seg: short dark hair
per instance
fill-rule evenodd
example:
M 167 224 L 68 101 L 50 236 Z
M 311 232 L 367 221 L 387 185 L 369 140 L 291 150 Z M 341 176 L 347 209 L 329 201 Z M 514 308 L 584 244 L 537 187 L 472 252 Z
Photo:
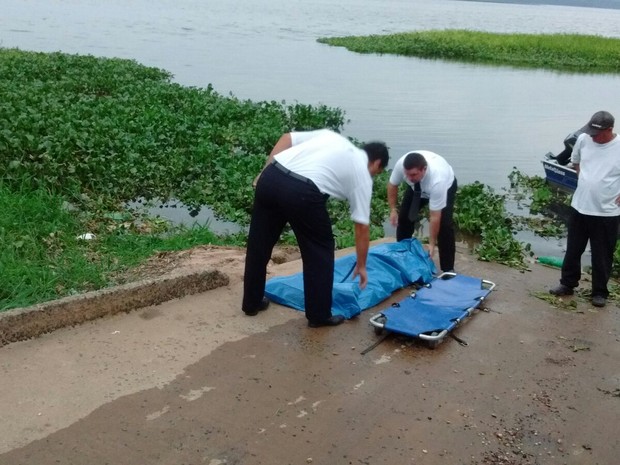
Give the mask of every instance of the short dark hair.
M 425 158 L 420 153 L 412 152 L 407 154 L 403 162 L 403 166 L 405 170 L 416 169 L 422 169 L 427 167 L 427 162 Z
M 364 144 L 362 148 L 367 154 L 369 162 L 373 162 L 378 159 L 381 160 L 381 167 L 385 169 L 388 164 L 389 160 L 389 154 L 388 149 L 385 143 L 376 141 Z

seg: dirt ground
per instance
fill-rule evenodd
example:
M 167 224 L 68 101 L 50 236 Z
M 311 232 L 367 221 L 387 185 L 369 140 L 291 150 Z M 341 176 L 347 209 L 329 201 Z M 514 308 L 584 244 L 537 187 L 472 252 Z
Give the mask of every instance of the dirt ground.
M 180 254 L 163 254 L 126 280 L 215 267 L 231 276 L 228 286 L 54 332 L 32 340 L 13 343 L 0 348 L 0 464 L 132 464 L 319 464 L 590 465 L 618 464 L 620 442 L 616 429 L 620 415 L 620 312 L 613 304 L 599 310 L 577 297 L 575 307 L 557 308 L 532 294 L 557 283 L 559 271 L 533 264 L 529 273 L 475 260 L 463 246 L 458 249 L 457 271 L 495 281 L 498 287 L 488 298 L 486 311 L 479 311 L 454 332 L 466 345 L 448 337 L 435 351 L 412 338 L 391 335 L 366 354 L 362 353 L 380 339 L 368 322 L 371 315 L 408 295 L 409 289 L 398 291 L 389 300 L 336 328 L 308 329 L 303 313 L 275 304 L 256 317 L 247 317 L 240 312 L 244 253 L 242 249 L 203 247 Z M 302 269 L 297 250 L 283 249 L 274 254 L 276 261 L 269 268 L 271 276 L 292 274 Z

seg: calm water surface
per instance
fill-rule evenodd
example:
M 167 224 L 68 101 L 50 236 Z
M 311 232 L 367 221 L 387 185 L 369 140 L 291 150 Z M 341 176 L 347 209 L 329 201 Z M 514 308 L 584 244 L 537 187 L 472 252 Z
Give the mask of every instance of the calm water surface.
M 381 139 L 389 144 L 393 159 L 412 149 L 429 149 L 446 157 L 454 167 L 461 184 L 478 180 L 500 190 L 508 184 L 507 174 L 515 167 L 528 174 L 543 174 L 540 159 L 548 151 L 560 151 L 564 135 L 583 124 L 593 112 L 603 108 L 620 116 L 620 77 L 613 75 L 585 75 L 473 65 L 402 57 L 359 54 L 317 43 L 317 37 L 376 34 L 429 29 L 458 28 L 499 32 L 553 33 L 562 32 L 620 37 L 620 10 L 613 8 L 614 0 L 605 3 L 613 9 L 583 7 L 440 0 L 231 0 L 225 1 L 193 0 L 27 0 L 0 0 L 0 46 L 40 51 L 55 51 L 127 58 L 171 71 L 182 85 L 204 87 L 211 83 L 218 92 L 256 100 L 272 100 L 336 106 L 345 110 L 349 119 L 344 132 L 361 140 Z

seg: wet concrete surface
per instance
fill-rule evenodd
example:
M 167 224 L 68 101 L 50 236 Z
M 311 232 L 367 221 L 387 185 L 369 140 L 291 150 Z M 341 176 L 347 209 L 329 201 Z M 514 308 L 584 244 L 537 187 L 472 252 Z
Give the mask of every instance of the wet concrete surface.
M 0 464 L 311 464 L 558 464 L 616 464 L 620 449 L 616 427 L 620 413 L 620 311 L 614 306 L 596 310 L 582 300 L 572 312 L 556 308 L 530 294 L 556 284 L 559 271 L 535 265 L 525 274 L 499 265 L 479 262 L 461 250 L 456 263 L 459 272 L 495 281 L 498 288 L 487 298 L 488 311 L 479 311 L 454 332 L 467 343 L 465 347 L 449 337 L 435 351 L 410 338 L 391 335 L 365 355 L 361 353 L 379 339 L 367 321 L 372 314 L 409 294 L 407 290 L 398 291 L 391 299 L 336 328 L 309 329 L 302 313 L 275 304 L 253 319 L 240 314 L 241 280 L 214 290 L 70 328 L 0 348 Z M 276 266 L 273 274 L 287 274 L 301 270 L 299 261 Z

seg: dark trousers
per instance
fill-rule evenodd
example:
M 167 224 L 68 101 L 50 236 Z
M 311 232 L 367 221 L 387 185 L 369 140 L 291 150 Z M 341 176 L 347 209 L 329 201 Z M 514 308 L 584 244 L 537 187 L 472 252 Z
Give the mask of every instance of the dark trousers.
M 439 255 L 440 267 L 442 271 L 449 271 L 454 269 L 455 255 L 455 233 L 453 219 L 453 213 L 457 187 L 457 181 L 456 178 L 447 192 L 447 203 L 445 208 L 441 212 L 441 217 L 440 228 L 437 239 L 437 245 L 439 249 Z M 415 189 L 410 188 L 407 184 L 407 188 L 404 194 L 399 214 L 396 236 L 397 241 L 411 238 L 420 219 L 419 214 L 421 208 L 428 204 L 429 200 L 420 197 L 419 186 Z
M 605 217 L 584 215 L 572 208 L 568 226 L 567 248 L 563 263 L 560 283 L 571 288 L 577 287 L 581 276 L 581 259 L 589 240 L 591 249 L 592 271 L 592 295 L 607 298 L 609 294 L 607 284 L 610 278 L 612 269 L 614 252 L 618 235 L 618 225 L 620 217 Z
M 266 279 L 266 269 L 274 247 L 287 223 L 289 223 L 297 239 L 302 259 L 304 283 L 305 311 L 307 320 L 322 321 L 331 317 L 335 243 L 330 220 L 326 205 L 328 197 L 320 192 L 314 183 L 297 179 L 285 173 L 273 165 L 269 165 L 263 172 L 257 184 L 247 246 L 244 280 L 244 293 L 242 307 L 243 311 L 252 311 L 258 307 L 264 295 Z

